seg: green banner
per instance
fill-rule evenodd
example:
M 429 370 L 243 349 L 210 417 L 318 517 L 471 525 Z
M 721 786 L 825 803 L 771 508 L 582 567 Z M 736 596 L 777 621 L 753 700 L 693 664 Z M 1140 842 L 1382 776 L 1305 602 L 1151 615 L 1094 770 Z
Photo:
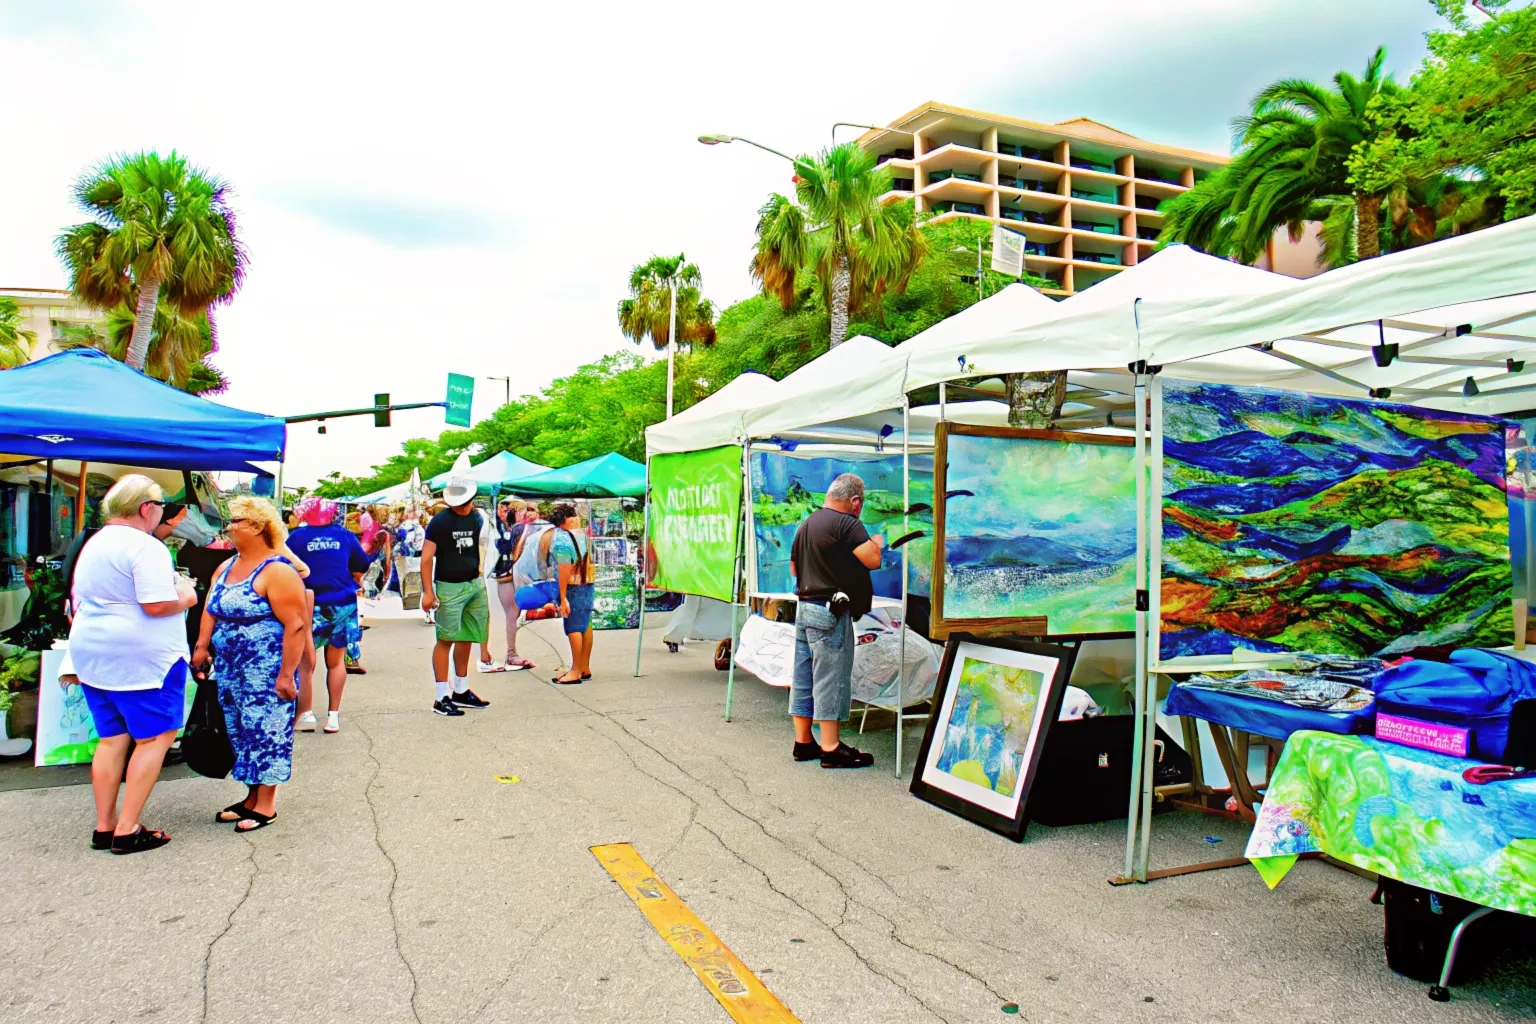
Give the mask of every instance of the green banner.
M 653 456 L 650 462 L 648 576 L 651 587 L 732 602 L 743 485 L 740 447 L 724 446 L 703 451 Z
M 471 427 L 471 409 L 474 385 L 474 378 L 466 375 L 450 373 L 448 377 L 446 401 L 447 405 L 445 421 L 448 426 Z

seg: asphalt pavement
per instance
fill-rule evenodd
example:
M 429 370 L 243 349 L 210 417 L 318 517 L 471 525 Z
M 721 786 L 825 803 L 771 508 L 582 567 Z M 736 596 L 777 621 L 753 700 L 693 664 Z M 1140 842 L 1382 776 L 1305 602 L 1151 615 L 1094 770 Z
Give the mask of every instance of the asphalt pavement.
M 526 628 L 521 652 L 540 663 L 535 672 L 475 676 L 471 684 L 492 706 L 452 720 L 430 714 L 429 627 L 388 621 L 365 634 L 366 675 L 349 682 L 340 734 L 300 734 L 293 781 L 280 790 L 278 821 L 245 837 L 212 816 L 242 793 L 236 782 L 181 777 L 157 786 L 144 819 L 175 836 L 165 849 L 125 858 L 88 850 L 92 794 L 81 784 L 0 792 L 0 1014 L 5 1024 L 154 1021 L 464 1024 L 471 1022 L 728 1022 L 724 1011 L 593 857 L 590 846 L 627 841 L 802 1022 L 1026 1022 L 1527 1021 L 1536 1013 L 1536 965 L 1506 955 L 1440 1005 L 1384 965 L 1381 909 L 1369 903 L 1371 882 L 1318 862 L 1301 863 L 1273 893 L 1246 867 L 1115 889 L 1106 883 L 1123 859 L 1123 822 L 1063 829 L 1036 827 L 1017 845 L 913 798 L 894 776 L 891 716 L 870 716 L 870 733 L 852 740 L 876 754 L 875 769 L 835 772 L 792 761 L 784 692 L 739 677 L 733 723 L 723 721 L 724 682 L 705 643 L 668 655 L 656 630 L 647 634 L 643 678 L 632 678 L 635 633 L 598 633 L 592 680 L 575 688 L 550 685 L 563 645 L 552 622 Z M 1154 866 L 1239 855 L 1246 830 L 1235 822 L 1182 812 L 1156 818 Z M 921 731 L 909 725 L 908 769 Z

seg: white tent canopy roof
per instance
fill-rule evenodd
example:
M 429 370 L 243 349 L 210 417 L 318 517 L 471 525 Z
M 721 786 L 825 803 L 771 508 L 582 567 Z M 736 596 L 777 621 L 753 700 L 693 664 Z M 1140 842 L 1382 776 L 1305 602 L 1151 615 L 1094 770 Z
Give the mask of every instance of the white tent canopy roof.
M 900 407 L 903 401 L 904 355 L 882 342 L 862 335 L 850 338 L 781 380 L 767 401 L 745 412 L 744 437 L 770 437 L 788 430 Z
M 646 429 L 647 455 L 701 450 L 739 442 L 743 436 L 743 416 L 747 410 L 767 401 L 780 385 L 765 374 L 749 371 L 738 376 L 694 405 L 671 418 Z

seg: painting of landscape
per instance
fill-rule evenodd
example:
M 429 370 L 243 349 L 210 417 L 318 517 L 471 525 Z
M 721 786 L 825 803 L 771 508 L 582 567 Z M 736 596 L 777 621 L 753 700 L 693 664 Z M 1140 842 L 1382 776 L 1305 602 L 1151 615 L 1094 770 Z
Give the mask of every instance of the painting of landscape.
M 1045 676 L 1039 671 L 963 657 L 935 768 L 946 774 L 999 795 L 1011 801 L 1016 797 L 1024 763 L 1024 754 L 1038 707 Z
M 933 519 L 931 458 L 912 459 L 910 489 L 913 513 L 903 521 L 903 459 L 899 453 L 881 455 L 801 456 L 786 452 L 754 451 L 750 460 L 756 581 L 754 591 L 761 594 L 786 594 L 794 592 L 794 580 L 789 567 L 794 534 L 804 519 L 822 505 L 831 482 L 845 471 L 858 475 L 865 483 L 865 501 L 861 519 L 871 535 L 882 534 L 890 545 L 909 532 L 922 531 L 923 535 L 903 545 L 908 561 L 908 592 L 925 597 L 930 591 Z M 875 595 L 900 599 L 902 550 L 885 550 L 881 567 L 871 573 Z
M 1237 648 L 1367 655 L 1388 654 L 1427 645 L 1502 646 L 1512 637 L 1510 515 L 1506 491 L 1506 435 L 1501 421 L 1451 412 L 1282 391 L 1165 381 L 1164 394 L 1163 550 L 1160 652 L 1163 657 L 1230 652 Z
M 946 438 L 942 619 L 951 620 L 1045 617 L 1050 635 L 1134 631 L 1135 554 L 1136 550 L 1134 450 L 1129 446 L 1018 436 L 990 436 L 954 433 Z

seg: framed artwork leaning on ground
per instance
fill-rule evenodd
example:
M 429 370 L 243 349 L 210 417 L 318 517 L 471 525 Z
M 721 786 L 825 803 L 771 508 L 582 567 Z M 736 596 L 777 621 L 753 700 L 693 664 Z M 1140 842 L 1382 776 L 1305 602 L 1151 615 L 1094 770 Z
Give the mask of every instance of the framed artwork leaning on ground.
M 1023 839 L 1027 825 L 1028 797 L 1050 727 L 1059 714 L 1076 653 L 1071 648 L 1007 639 L 986 639 L 956 632 L 947 643 L 933 700 L 933 710 L 921 743 L 910 789 L 913 795 L 1018 842 Z
M 931 631 L 936 640 L 959 630 L 973 635 L 1096 638 L 1133 636 L 1135 625 L 1136 504 L 1133 438 L 1115 435 L 941 423 L 937 429 L 934 465 L 934 512 L 935 532 Z

